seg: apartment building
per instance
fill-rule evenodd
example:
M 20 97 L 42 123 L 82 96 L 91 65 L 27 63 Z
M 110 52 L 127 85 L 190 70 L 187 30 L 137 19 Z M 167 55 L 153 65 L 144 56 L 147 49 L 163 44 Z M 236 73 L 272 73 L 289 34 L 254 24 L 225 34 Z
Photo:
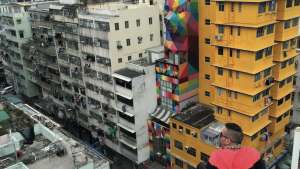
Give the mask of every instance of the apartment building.
M 30 21 L 30 17 L 27 11 L 29 7 L 30 9 L 31 4 L 27 2 L 23 2 L 21 3 L 14 3 L 4 4 L 0 5 L 1 25 L 4 31 L 1 32 L 1 40 L 3 56 L 3 62 L 5 66 L 7 73 L 7 77 L 12 78 L 8 80 L 13 81 L 16 92 L 24 96 L 29 97 L 35 96 L 37 91 L 37 86 L 29 81 L 28 74 L 24 71 L 23 58 L 23 53 L 21 49 L 21 46 L 26 43 L 30 39 L 32 35 Z
M 139 60 L 145 56 L 145 49 L 157 46 L 161 43 L 158 8 L 147 4 L 128 4 L 117 2 L 109 2 L 100 4 L 88 4 L 84 7 L 74 4 L 66 4 L 52 5 L 50 8 L 51 17 L 54 21 L 54 36 L 62 85 L 62 92 L 64 96 L 64 103 L 67 111 L 64 112 L 65 120 L 77 122 L 82 126 L 90 131 L 93 137 L 100 139 L 102 143 L 114 150 L 122 154 L 137 164 L 139 164 L 149 158 L 149 151 L 146 120 L 148 116 L 156 108 L 155 85 L 151 78 L 155 77 L 150 70 L 151 66 L 147 62 L 143 61 L 141 65 L 134 69 L 126 66 L 126 62 L 133 62 L 138 65 L 134 60 Z M 145 108 L 145 104 L 149 107 L 146 109 L 142 109 L 142 104 Z M 144 69 L 140 68 L 144 63 Z M 140 83 L 144 80 L 144 84 Z
M 201 103 L 215 107 L 215 118 L 221 122 L 235 122 L 241 126 L 245 135 L 243 144 L 258 148 L 265 156 L 268 163 L 274 160 L 283 150 L 283 137 L 285 133 L 285 126 L 289 123 L 292 112 L 292 108 L 293 78 L 296 72 L 295 65 L 296 49 L 295 49 L 298 26 L 299 8 L 299 0 L 273 1 L 266 1 L 262 2 L 254 1 L 225 1 L 213 1 L 207 0 L 199 3 L 199 47 L 199 82 L 200 86 L 199 91 L 199 99 Z
M 214 121 L 213 109 L 198 104 L 194 104 L 182 112 L 170 118 L 170 137 L 171 167 L 174 169 L 182 168 L 187 169 L 195 169 L 200 165 L 198 164 L 202 165 L 208 162 L 209 154 L 215 149 L 214 144 L 207 144 L 209 143 L 213 143 L 213 141 L 217 141 L 219 133 L 217 132 L 225 126 Z

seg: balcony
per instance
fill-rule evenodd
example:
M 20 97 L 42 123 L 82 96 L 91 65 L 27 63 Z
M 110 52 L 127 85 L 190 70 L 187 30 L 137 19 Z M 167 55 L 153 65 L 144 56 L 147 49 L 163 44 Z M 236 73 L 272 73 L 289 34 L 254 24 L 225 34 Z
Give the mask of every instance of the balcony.
M 294 38 L 298 36 L 298 26 L 293 26 L 293 20 L 289 20 L 290 24 L 290 28 L 285 29 L 284 26 L 284 25 L 286 21 L 283 21 L 276 24 L 276 28 L 275 31 L 276 29 L 275 40 L 278 41 L 286 41 L 290 39 Z M 297 20 L 297 24 L 300 24 L 298 23 L 299 21 Z
M 276 118 L 272 117 L 271 119 L 272 123 L 269 125 L 269 129 L 271 133 L 277 133 L 279 131 L 285 130 L 284 129 L 287 124 L 289 124 L 290 120 L 290 115 L 288 114 L 287 116 L 283 115 L 281 117 L 277 117 L 282 119 L 280 120 L 282 121 L 277 122 L 277 118 Z
M 34 28 L 42 27 L 47 28 L 52 28 L 52 24 L 53 25 L 50 21 L 39 21 L 35 20 L 31 22 L 31 27 Z
M 295 1 L 291 1 L 292 3 L 291 7 L 287 8 L 286 9 L 287 1 L 288 0 L 284 0 L 282 1 L 277 1 L 278 5 L 277 3 L 278 10 L 277 8 L 277 20 L 285 20 L 297 17 L 299 17 L 300 15 L 299 10 L 300 12 L 300 5 L 296 6 L 293 6 L 293 5 Z
M 117 94 L 127 98 L 133 98 L 133 94 L 132 90 L 126 88 L 118 85 L 115 86 L 116 92 Z
M 122 143 L 121 146 L 121 154 L 126 157 L 133 161 L 137 162 L 138 160 L 138 155 L 136 149 L 133 149 L 126 145 Z
M 126 145 L 131 147 L 132 148 L 136 149 L 137 144 L 136 139 L 129 136 L 121 132 L 120 133 L 120 138 L 119 138 L 122 143 L 126 144 Z
M 278 63 L 274 66 L 273 71 L 273 75 L 276 81 L 280 81 L 290 76 L 295 74 L 296 72 L 295 63 L 291 63 L 291 64 L 287 61 L 283 61 L 285 62 L 276 62 Z M 286 64 L 286 67 L 282 68 L 282 64 Z
M 288 84 L 287 81 L 288 80 L 284 80 L 280 82 L 275 82 L 275 84 L 271 89 L 271 94 L 274 99 L 278 100 L 284 96 L 288 94 L 293 92 L 295 89 L 293 88 L 293 84 L 291 80 Z M 284 84 L 280 89 L 280 83 L 284 83 Z M 290 76 L 292 77 L 288 77 L 292 79 L 294 77 Z
M 259 8 L 259 3 L 247 3 L 247 4 L 242 2 L 243 7 L 242 10 L 242 14 L 237 8 L 233 11 L 230 10 L 231 6 L 231 4 L 223 1 L 222 0 L 216 0 L 222 3 L 223 2 L 224 4 L 224 10 L 222 11 L 218 10 L 218 4 L 217 2 L 216 11 L 216 16 L 215 16 L 217 25 L 218 24 L 224 24 L 240 26 L 253 27 L 253 26 L 273 22 L 276 20 L 276 7 L 274 6 L 272 11 L 266 8 L 267 5 L 265 3 L 265 11 L 260 13 L 258 12 Z M 245 6 L 248 5 L 244 9 L 244 4 Z
M 135 124 L 131 122 L 130 122 L 127 120 L 121 117 L 119 117 L 119 123 L 120 125 L 132 130 L 135 130 Z
M 292 47 L 286 49 L 282 49 L 282 44 L 284 43 L 279 43 L 274 46 L 274 58 L 273 56 L 274 61 L 281 62 L 283 61 L 291 58 L 297 56 L 296 46 L 292 46 Z
M 257 32 L 258 28 L 247 28 L 241 27 L 240 30 L 240 36 L 235 35 L 237 34 L 232 34 L 230 33 L 230 29 L 229 27 L 225 27 L 225 32 L 222 34 L 215 34 L 214 38 L 212 40 L 212 44 L 216 46 L 221 46 L 230 48 L 234 48 L 243 50 L 252 51 L 258 51 L 267 47 L 274 45 L 274 42 L 275 34 L 273 33 L 266 34 L 266 29 L 264 29 L 264 33 L 261 37 L 257 37 Z M 263 27 L 260 28 L 263 29 Z M 251 39 L 251 41 L 248 40 Z
M 289 101 L 285 101 L 280 105 L 278 105 L 279 100 L 274 100 L 274 105 L 273 103 L 270 107 L 270 116 L 274 116 L 274 117 L 276 116 L 277 117 L 281 115 L 292 108 L 293 105 L 292 104 L 291 99 L 287 100 Z M 285 97 L 281 98 L 284 100 L 285 100 Z

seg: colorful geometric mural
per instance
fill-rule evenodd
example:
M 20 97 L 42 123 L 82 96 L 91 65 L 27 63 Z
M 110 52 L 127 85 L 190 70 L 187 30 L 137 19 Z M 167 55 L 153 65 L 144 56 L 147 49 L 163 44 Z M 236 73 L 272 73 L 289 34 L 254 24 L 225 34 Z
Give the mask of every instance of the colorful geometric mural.
M 165 12 L 166 38 L 164 46 L 165 46 L 165 54 L 164 59 L 160 60 L 156 63 L 156 69 L 157 87 L 158 101 L 162 106 L 169 107 L 174 112 L 178 112 L 183 108 L 179 106 L 181 102 L 185 101 L 191 97 L 195 97 L 199 85 L 198 82 L 198 69 L 199 71 L 198 61 L 198 1 L 194 0 L 166 0 L 165 5 Z

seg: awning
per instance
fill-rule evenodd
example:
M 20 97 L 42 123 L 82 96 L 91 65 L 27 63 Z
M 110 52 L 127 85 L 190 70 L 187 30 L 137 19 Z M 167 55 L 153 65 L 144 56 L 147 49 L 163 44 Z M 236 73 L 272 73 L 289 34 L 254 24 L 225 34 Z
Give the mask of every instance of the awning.
M 130 82 L 131 80 L 131 79 L 125 76 L 118 74 L 114 73 L 112 76 L 119 79 L 123 80 L 127 82 Z
M 170 116 L 171 118 L 172 112 L 166 108 L 158 106 L 154 112 L 154 113 L 151 114 L 151 116 L 165 123 L 168 123 L 169 119 Z

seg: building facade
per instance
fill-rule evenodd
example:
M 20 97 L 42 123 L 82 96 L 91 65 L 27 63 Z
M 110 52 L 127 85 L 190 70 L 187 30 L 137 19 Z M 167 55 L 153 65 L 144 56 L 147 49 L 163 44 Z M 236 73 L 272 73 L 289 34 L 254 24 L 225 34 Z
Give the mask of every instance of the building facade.
M 24 2 L 25 3 L 15 3 L 5 4 L 1 5 L 1 24 L 4 31 L 1 32 L 1 38 L 3 58 L 3 62 L 6 68 L 6 73 L 9 80 L 13 82 L 16 92 L 24 96 L 29 97 L 35 96 L 37 92 L 37 86 L 30 82 L 28 75 L 24 69 L 23 57 L 24 57 L 23 51 L 21 50 L 21 46 L 26 43 L 30 39 L 32 35 L 31 28 L 30 17 L 27 11 L 32 4 Z
M 292 94 L 294 90 L 292 81 L 295 74 L 296 40 L 297 34 L 299 13 L 295 12 L 300 9 L 299 1 L 267 1 L 263 2 L 251 1 L 244 2 L 244 1 L 237 2 L 211 1 L 207 0 L 199 3 L 200 18 L 199 19 L 199 56 L 199 64 L 200 68 L 199 81 L 200 86 L 199 91 L 199 99 L 201 103 L 215 107 L 215 118 L 221 122 L 234 122 L 241 125 L 245 135 L 243 144 L 257 148 L 264 154 L 268 162 L 273 161 L 283 150 L 283 139 L 285 131 L 285 126 L 289 123 L 292 112 Z

